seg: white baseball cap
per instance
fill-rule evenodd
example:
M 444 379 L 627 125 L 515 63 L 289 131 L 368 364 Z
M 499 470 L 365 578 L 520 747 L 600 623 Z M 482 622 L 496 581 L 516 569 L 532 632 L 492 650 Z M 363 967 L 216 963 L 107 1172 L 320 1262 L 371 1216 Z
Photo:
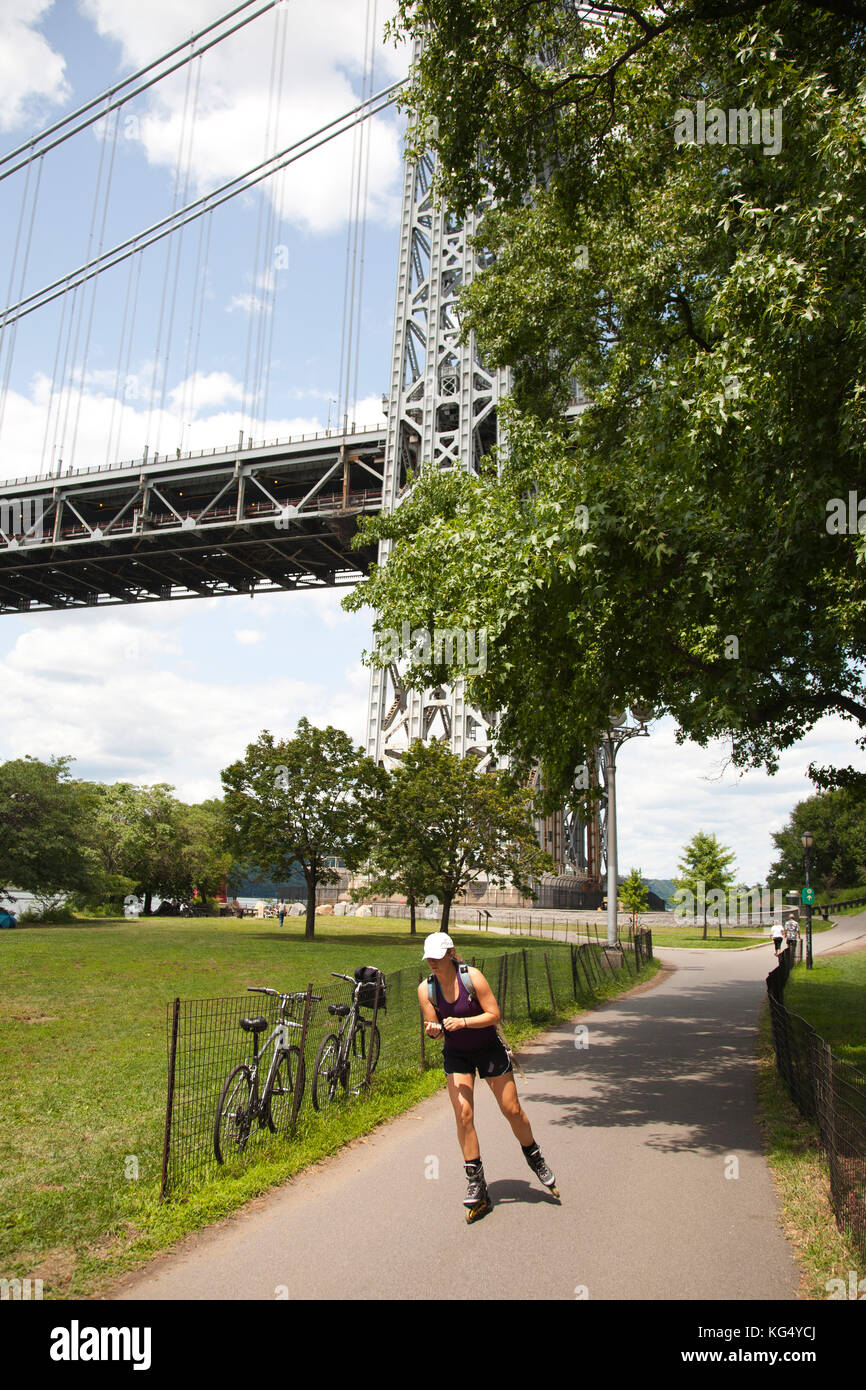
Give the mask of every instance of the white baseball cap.
M 449 934 L 438 932 L 429 935 L 424 941 L 424 959 L 435 960 L 444 958 L 448 950 L 454 948 L 454 944 Z

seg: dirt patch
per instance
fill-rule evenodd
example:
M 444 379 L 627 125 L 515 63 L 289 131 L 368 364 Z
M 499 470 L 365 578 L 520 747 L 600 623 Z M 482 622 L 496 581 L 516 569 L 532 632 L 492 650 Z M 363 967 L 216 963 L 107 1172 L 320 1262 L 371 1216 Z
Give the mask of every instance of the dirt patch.
M 45 1293 L 52 1298 L 64 1292 L 69 1286 L 75 1271 L 77 1260 L 75 1252 L 63 1247 L 58 1247 L 46 1252 L 38 1265 L 30 1271 L 29 1277 L 42 1279 Z

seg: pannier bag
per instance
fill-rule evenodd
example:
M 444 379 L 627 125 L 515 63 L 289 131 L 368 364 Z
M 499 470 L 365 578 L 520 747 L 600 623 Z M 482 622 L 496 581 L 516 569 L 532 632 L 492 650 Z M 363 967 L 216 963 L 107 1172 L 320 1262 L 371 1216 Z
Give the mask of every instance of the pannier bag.
M 363 1007 L 372 1009 L 376 1002 L 376 986 L 378 981 L 379 986 L 378 1007 L 380 1011 L 386 1009 L 386 984 L 385 977 L 382 971 L 375 967 L 369 966 L 363 966 L 355 970 L 354 977 L 357 982 L 362 983 L 362 987 L 358 994 L 358 1002 Z

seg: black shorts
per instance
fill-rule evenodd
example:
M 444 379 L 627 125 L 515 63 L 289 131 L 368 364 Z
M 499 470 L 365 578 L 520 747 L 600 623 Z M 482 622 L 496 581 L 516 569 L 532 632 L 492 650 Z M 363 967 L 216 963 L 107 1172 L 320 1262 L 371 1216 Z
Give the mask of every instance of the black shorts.
M 468 1052 L 461 1052 L 449 1049 L 443 1049 L 443 1065 L 446 1074 L 459 1073 L 475 1075 L 476 1071 L 480 1078 L 496 1077 L 514 1071 L 505 1047 L 498 1038 L 494 1043 L 489 1046 Z

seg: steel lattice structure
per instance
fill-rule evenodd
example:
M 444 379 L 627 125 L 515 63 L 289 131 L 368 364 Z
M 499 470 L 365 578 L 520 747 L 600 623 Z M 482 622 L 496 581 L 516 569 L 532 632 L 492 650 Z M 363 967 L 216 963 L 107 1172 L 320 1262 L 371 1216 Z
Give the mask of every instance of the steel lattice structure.
M 379 512 L 383 485 L 384 432 L 376 429 L 345 435 L 337 431 L 290 441 L 190 456 L 144 460 L 132 465 L 101 466 L 58 477 L 17 479 L 5 484 L 0 499 L 0 613 L 64 609 L 230 594 L 340 586 L 356 583 L 374 558 L 375 548 L 351 549 L 360 514 Z
M 457 303 L 459 292 L 484 264 L 483 255 L 470 244 L 479 216 L 473 211 L 462 223 L 432 197 L 433 157 L 428 155 L 405 164 L 382 510 L 393 511 L 406 494 L 407 473 L 425 468 L 478 470 L 482 458 L 498 443 L 497 406 L 510 389 L 510 373 L 504 369 L 489 369 L 481 359 L 473 334 L 461 343 Z M 367 753 L 386 768 L 395 768 L 414 739 L 445 741 L 455 754 L 474 758 L 483 772 L 502 764 L 493 744 L 494 716 L 469 704 L 459 675 L 450 687 L 407 689 L 397 662 L 372 669 L 368 709 Z M 598 815 L 572 807 L 537 824 L 539 838 L 560 869 L 590 883 L 599 882 L 602 844 Z M 381 542 L 378 563 L 386 563 L 391 543 Z

